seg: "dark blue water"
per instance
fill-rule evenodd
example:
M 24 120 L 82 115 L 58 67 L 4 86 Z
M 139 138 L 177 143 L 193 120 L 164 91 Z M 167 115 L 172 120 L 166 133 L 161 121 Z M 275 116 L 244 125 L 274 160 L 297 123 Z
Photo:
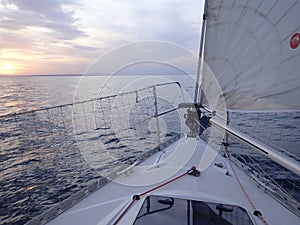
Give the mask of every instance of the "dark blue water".
M 76 77 L 0 77 L 0 188 L 0 224 L 23 224 L 42 213 L 54 205 L 68 198 L 101 177 L 105 177 L 112 172 L 134 162 L 147 151 L 153 150 L 157 145 L 157 133 L 155 129 L 155 123 L 152 119 L 155 114 L 153 93 L 152 89 L 117 97 L 102 98 L 78 104 L 58 107 L 53 106 L 69 103 L 78 98 L 77 87 L 80 78 Z M 179 134 L 181 129 L 179 115 L 175 112 L 160 117 L 165 121 L 166 132 L 161 142 L 167 141 Z M 162 98 L 157 102 L 160 110 L 167 110 L 172 107 L 171 103 Z M 97 96 L 96 92 L 83 93 L 87 99 Z M 91 88 L 95 80 L 91 78 Z M 144 146 L 142 152 L 140 146 Z M 103 77 L 103 82 L 107 78 Z
M 299 147 L 300 133 L 300 112 L 268 112 L 260 113 L 256 112 L 248 113 L 241 113 L 235 112 L 230 114 L 230 121 L 231 125 L 237 128 L 244 133 L 269 146 L 281 153 L 285 155 L 290 159 L 300 163 L 300 151 Z M 266 157 L 264 157 L 252 148 L 246 145 L 242 145 L 233 138 L 229 138 L 229 151 L 243 163 L 250 167 L 253 172 L 260 174 L 267 180 L 270 182 L 276 182 L 278 186 L 283 187 L 285 191 L 299 202 L 300 202 L 300 177 L 294 174 L 276 163 L 271 161 Z
M 99 96 L 98 86 L 105 82 L 106 78 L 89 78 L 88 85 L 91 89 L 78 93 L 77 87 L 80 81 L 80 77 L 56 77 L 45 76 L 43 77 L 0 77 L 0 115 L 11 114 L 0 118 L 0 224 L 23 224 L 58 203 L 85 187 L 91 182 L 110 173 L 114 169 L 131 163 L 145 153 L 138 146 L 144 146 L 145 150 L 150 150 L 157 145 L 157 133 L 155 129 L 155 123 L 152 119 L 155 114 L 154 101 L 152 90 L 143 92 L 130 94 L 119 98 L 114 97 L 91 101 L 76 105 L 67 105 L 63 107 L 51 107 L 58 105 L 69 103 L 81 96 L 86 99 Z M 234 125 L 248 133 L 282 148 L 299 157 L 300 129 L 300 113 L 281 113 L 264 115 L 257 113 L 234 113 L 230 116 Z M 181 116 L 175 111 L 162 117 L 161 129 L 165 134 L 161 141 L 168 141 L 182 131 Z M 166 111 L 181 101 L 179 92 L 162 89 L 158 97 L 158 107 L 160 112 Z M 124 86 L 123 81 L 133 79 L 127 76 L 113 80 L 113 87 L 108 87 L 105 93 L 110 93 L 111 89 Z M 188 80 L 183 88 L 192 92 L 192 87 Z M 175 100 L 168 98 L 165 92 L 170 92 L 176 96 Z M 21 112 L 48 107 L 39 111 L 23 113 Z M 286 181 L 288 177 L 282 176 L 282 182 Z M 232 147 L 238 146 L 233 142 Z M 106 149 L 100 153 L 99 149 Z

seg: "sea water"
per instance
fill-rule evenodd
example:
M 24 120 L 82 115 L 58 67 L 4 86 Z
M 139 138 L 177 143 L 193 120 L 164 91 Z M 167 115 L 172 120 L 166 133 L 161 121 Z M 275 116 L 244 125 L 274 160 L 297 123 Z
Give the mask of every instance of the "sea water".
M 74 126 L 67 126 L 67 121 L 60 120 L 54 116 L 49 116 L 49 110 L 37 121 L 29 114 L 21 121 L 12 116 L 16 113 L 66 104 L 91 98 L 116 94 L 156 83 L 169 82 L 173 80 L 180 81 L 186 94 L 184 101 L 191 101 L 194 92 L 192 79 L 180 76 L 154 76 L 142 77 L 134 76 L 108 77 L 102 76 L 98 77 L 62 76 L 26 76 L 22 77 L 0 77 L 0 116 L 10 114 L 12 119 L 2 120 L 0 135 L 1 144 L 0 153 L 0 224 L 23 224 L 35 216 L 83 188 L 92 180 L 99 178 L 99 174 L 86 160 L 76 146 L 76 141 L 69 132 L 61 132 L 60 127 L 54 127 L 50 120 L 56 120 L 64 129 L 73 130 Z M 290 112 L 279 114 L 264 114 L 256 113 L 252 114 L 236 113 L 231 114 L 232 123 L 250 134 L 273 143 L 299 157 L 300 131 L 300 118 L 299 113 Z M 59 109 L 53 108 L 50 113 L 66 114 L 66 120 L 72 120 L 68 112 L 63 112 Z M 47 137 L 52 142 L 37 143 L 38 138 L 33 138 L 37 133 L 47 141 Z M 168 129 L 173 131 L 178 125 L 174 120 Z M 118 140 L 113 137 L 106 139 L 111 144 L 115 144 Z M 167 99 L 162 93 L 159 97 L 164 103 L 169 104 Z M 57 130 L 58 134 L 43 132 L 48 129 Z M 39 151 L 32 147 L 32 143 L 40 144 Z M 22 129 L 18 127 L 22 125 Z

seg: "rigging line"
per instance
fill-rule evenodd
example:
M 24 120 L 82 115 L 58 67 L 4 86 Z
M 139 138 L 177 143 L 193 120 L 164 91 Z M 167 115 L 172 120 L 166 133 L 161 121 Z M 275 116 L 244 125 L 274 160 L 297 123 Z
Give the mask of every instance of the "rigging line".
M 276 187 L 280 189 L 278 190 L 280 190 L 290 198 L 293 199 L 295 198 L 291 195 L 278 184 L 279 183 L 275 181 L 261 166 L 253 160 L 253 159 L 249 154 L 247 155 L 249 160 L 254 164 L 252 165 L 256 165 L 261 171 L 263 173 L 276 185 L 278 186 Z M 247 154 L 245 151 L 242 153 Z M 300 204 L 297 201 L 298 205 Z
M 219 121 L 212 119 L 210 121 L 211 125 L 219 127 L 240 140 L 249 145 L 274 161 L 287 169 L 292 172 L 299 176 L 300 174 L 300 167 L 299 162 L 294 160 L 295 159 L 290 158 L 279 152 L 269 146 L 262 143 L 246 134 L 239 131 L 229 126 L 225 126 Z
M 288 157 L 292 158 L 297 161 L 300 161 L 300 157 L 299 157 L 294 154 L 290 152 L 289 152 L 283 148 L 274 144 L 275 143 L 270 142 L 270 140 L 262 140 L 262 137 L 258 135 L 257 135 L 252 132 L 250 136 L 261 142 L 271 147 L 279 152 L 281 152 L 288 156 Z M 231 124 L 235 126 L 232 127 L 239 127 L 239 131 L 240 130 L 245 133 L 248 132 L 245 130 L 240 128 L 239 125 L 234 122 L 231 122 Z M 257 124 L 252 127 L 256 127 L 255 128 L 259 127 Z M 283 129 L 281 127 L 280 131 L 281 133 Z M 267 129 L 264 125 L 264 129 L 263 130 Z M 260 121 L 258 120 L 255 122 L 257 123 Z
M 87 103 L 93 101 L 108 99 L 126 95 L 138 92 L 139 91 L 144 91 L 148 89 L 150 89 L 154 87 L 164 86 L 168 85 L 175 84 L 180 88 L 181 92 L 182 92 L 181 84 L 179 82 L 175 81 L 173 81 L 169 82 L 161 83 L 146 87 L 140 89 L 121 93 L 108 96 L 102 96 L 85 100 L 77 101 L 75 101 L 71 103 L 64 104 L 52 106 L 25 111 L 8 113 L 9 114 L 0 115 L 0 119 L 10 117 L 18 116 L 26 114 L 49 110 L 58 108 L 72 106 Z
M 235 178 L 239 185 L 243 193 L 250 204 L 254 212 L 253 214 L 258 216 L 259 219 L 266 225 L 268 225 L 267 221 L 263 218 L 262 214 L 257 210 L 252 200 L 248 194 L 246 190 L 242 184 L 231 162 L 231 160 L 228 153 L 227 148 L 224 148 L 224 150 L 226 157 L 227 158 L 231 169 L 233 173 Z M 255 212 L 259 212 L 259 214 L 254 214 Z
M 167 185 L 185 176 L 186 175 L 200 176 L 200 172 L 197 170 L 195 166 L 191 166 L 193 167 L 184 173 L 170 180 L 155 187 L 144 192 L 140 194 L 134 195 L 131 201 L 123 211 L 113 224 L 113 225 L 117 225 L 122 218 L 123 218 L 126 213 L 132 206 L 135 202 L 135 201 L 140 200 L 140 198 L 149 193 Z

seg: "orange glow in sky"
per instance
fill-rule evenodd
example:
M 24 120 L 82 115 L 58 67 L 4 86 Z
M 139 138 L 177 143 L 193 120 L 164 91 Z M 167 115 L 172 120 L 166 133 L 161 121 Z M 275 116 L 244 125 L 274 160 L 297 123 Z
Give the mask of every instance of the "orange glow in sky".
M 12 63 L 1 63 L 0 66 L 0 75 L 14 75 L 19 69 L 20 68 Z
M 102 0 L 89 0 L 31 1 L 16 0 L 0 1 L 0 75 L 26 75 L 49 74 L 82 74 L 95 60 L 118 46 L 130 43 L 151 40 L 171 42 L 189 49 L 197 53 L 199 43 L 199 29 L 202 19 L 200 12 L 203 6 L 196 0 L 191 0 L 187 2 L 178 0 L 171 1 L 153 0 L 140 0 L 141 4 L 136 4 L 135 1 L 127 0 L 106 1 Z

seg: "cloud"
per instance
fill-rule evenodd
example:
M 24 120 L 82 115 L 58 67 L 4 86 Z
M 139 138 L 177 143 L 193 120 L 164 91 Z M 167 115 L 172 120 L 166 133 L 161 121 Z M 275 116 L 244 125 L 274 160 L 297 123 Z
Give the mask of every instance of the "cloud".
M 88 46 L 80 45 L 75 45 L 77 44 L 71 46 L 79 50 L 88 51 L 96 51 L 100 49 L 101 48 Z
M 196 45 L 198 49 L 198 44 L 201 20 L 201 2 L 189 0 L 189 2 L 176 0 L 168 1 L 170 0 L 155 0 L 149 1 L 141 0 L 137 1 L 133 0 L 124 0 L 102 1 L 100 5 L 99 1 L 91 0 L 89 6 L 85 9 L 93 16 L 93 11 L 97 11 L 97 17 L 91 18 L 91 20 L 95 20 L 94 25 L 100 30 L 110 33 L 110 36 L 104 37 L 106 43 L 110 43 L 113 47 L 122 40 L 122 42 L 132 42 L 146 40 L 157 40 L 173 42 L 188 48 L 193 48 L 194 51 Z
M 14 55 L 17 61 L 23 61 L 22 65 L 30 71 L 30 67 L 41 70 L 44 65 L 44 71 L 34 72 L 39 74 L 48 73 L 49 69 L 63 70 L 65 74 L 68 68 L 71 73 L 76 73 L 75 69 L 82 71 L 95 59 L 118 46 L 128 43 L 151 40 L 172 42 L 197 52 L 199 43 L 199 35 L 201 20 L 201 3 L 197 0 L 184 1 L 180 0 L 116 0 L 112 1 L 102 0 L 0 0 L 0 49 L 7 50 L 7 55 Z M 38 69 L 30 64 L 41 64 Z M 0 60 L 7 57 L 3 53 Z M 13 60 L 13 56 L 8 59 Z M 22 55 L 26 56 L 23 60 Z
M 3 32 L 0 34 L 1 40 L 0 50 L 5 48 L 8 49 L 28 49 L 32 44 L 32 40 L 28 38 L 20 36 L 21 35 L 16 35 L 12 32 Z
M 2 4 L 5 10 L 2 10 L 2 16 L 1 20 L 0 27 L 5 29 L 18 30 L 25 29 L 29 27 L 38 27 L 47 28 L 51 34 L 57 38 L 62 39 L 74 39 L 85 36 L 87 35 L 84 32 L 78 28 L 77 24 L 78 20 L 75 16 L 75 12 L 70 8 L 77 3 L 71 1 L 53 0 L 45 0 L 41 1 L 31 0 L 2 0 Z

